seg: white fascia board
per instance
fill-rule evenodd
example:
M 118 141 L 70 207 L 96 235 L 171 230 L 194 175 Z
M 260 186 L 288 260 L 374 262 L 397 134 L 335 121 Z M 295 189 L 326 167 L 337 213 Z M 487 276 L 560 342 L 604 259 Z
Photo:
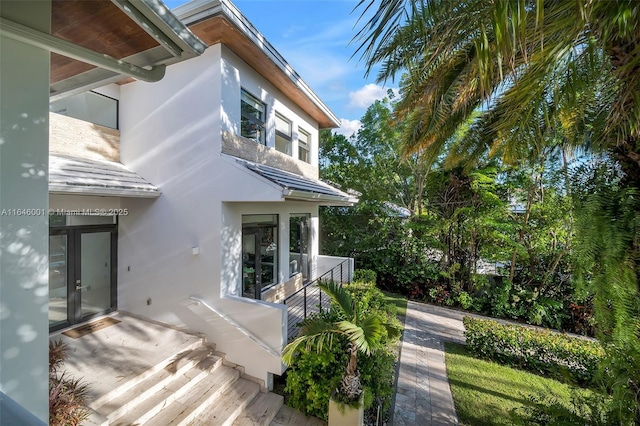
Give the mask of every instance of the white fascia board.
M 315 202 L 321 205 L 328 206 L 352 206 L 359 201 L 358 199 L 342 197 L 297 190 L 284 189 L 283 194 L 286 199 L 297 200 L 311 202 Z
M 336 128 L 341 126 L 340 120 L 308 85 L 276 49 L 249 21 L 234 4 L 227 0 L 194 0 L 171 11 L 187 25 L 218 15 L 222 16 L 232 23 L 272 61 L 294 84 L 298 89 L 320 109 L 333 123 Z
M 64 185 L 49 184 L 49 195 L 70 195 L 93 196 L 113 197 L 134 198 L 158 198 L 162 193 L 158 191 L 148 191 L 124 189 L 118 189 L 86 187 L 72 187 Z

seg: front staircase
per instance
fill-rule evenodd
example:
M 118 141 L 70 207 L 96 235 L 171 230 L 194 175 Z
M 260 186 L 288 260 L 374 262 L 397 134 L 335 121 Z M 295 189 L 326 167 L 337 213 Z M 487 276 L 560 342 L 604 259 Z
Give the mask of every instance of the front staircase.
M 157 426 L 210 425 L 230 426 L 269 425 L 283 404 L 282 396 L 262 391 L 256 382 L 241 378 L 239 369 L 224 364 L 222 356 L 218 355 L 207 345 L 201 346 L 178 353 L 173 361 L 133 380 L 115 389 L 92 403 L 91 408 L 96 411 L 100 420 L 97 424 L 118 426 L 141 425 Z
M 90 407 L 93 411 L 90 418 L 84 424 L 88 426 L 105 425 L 129 426 L 133 425 L 170 426 L 186 425 L 231 426 L 269 425 L 283 405 L 283 397 L 267 391 L 259 385 L 257 380 L 243 375 L 241 367 L 225 362 L 224 354 L 215 352 L 214 346 L 207 345 L 201 337 L 124 315 L 118 315 L 119 323 L 77 339 L 70 339 L 65 336 L 52 336 L 52 339 L 61 338 L 71 347 L 71 354 L 65 365 L 76 378 L 82 373 L 83 380 L 88 383 L 92 391 Z

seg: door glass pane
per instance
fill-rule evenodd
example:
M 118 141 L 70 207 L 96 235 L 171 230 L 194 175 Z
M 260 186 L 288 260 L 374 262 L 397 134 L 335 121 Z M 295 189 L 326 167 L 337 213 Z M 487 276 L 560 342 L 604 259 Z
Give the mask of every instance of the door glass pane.
M 260 298 L 261 292 L 278 282 L 278 215 L 243 215 L 242 245 L 243 271 L 242 277 L 243 297 Z
M 49 326 L 67 321 L 67 300 L 67 282 L 68 276 L 67 235 L 51 235 L 49 239 Z
M 277 283 L 277 259 L 278 241 L 277 226 L 260 228 L 260 243 L 261 267 L 261 280 L 262 290 L 263 290 Z
M 94 233 L 82 233 L 81 238 L 81 275 L 80 280 L 81 317 L 93 314 L 103 312 L 111 308 L 111 232 L 96 232 Z
M 308 277 L 309 261 L 309 230 L 308 226 L 310 214 L 295 214 L 290 216 L 290 237 L 289 260 L 289 269 L 290 277 L 298 273 L 302 273 L 304 279 Z
M 243 254 L 243 275 L 242 273 L 243 281 L 243 296 L 246 297 L 255 298 L 256 294 L 256 237 L 256 233 L 247 233 L 243 232 L 242 240 Z

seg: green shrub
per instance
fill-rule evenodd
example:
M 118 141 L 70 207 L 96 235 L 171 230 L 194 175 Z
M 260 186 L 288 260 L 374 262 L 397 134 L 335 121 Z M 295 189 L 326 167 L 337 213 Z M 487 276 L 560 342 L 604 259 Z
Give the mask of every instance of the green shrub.
M 294 363 L 288 368 L 285 390 L 288 396 L 286 404 L 305 413 L 323 419 L 327 420 L 329 398 L 333 391 L 338 387 L 348 360 L 347 339 L 336 335 L 332 345 L 324 344 L 320 351 L 316 345 L 300 348 Z M 386 338 L 384 349 L 373 351 L 370 356 L 358 356 L 358 370 L 360 374 L 360 380 L 364 390 L 364 408 L 377 408 L 376 399 L 381 401 L 383 411 L 390 407 L 392 397 L 395 391 L 393 387 L 395 352 L 393 347 L 396 340 L 390 341 Z M 372 283 L 357 282 L 344 287 L 351 293 L 356 305 L 356 309 L 359 315 L 376 312 L 397 323 L 401 326 L 395 314 L 395 306 L 387 302 L 382 292 Z M 328 322 L 335 322 L 339 317 L 329 310 L 317 314 Z
M 591 384 L 598 366 L 604 356 L 604 351 L 599 343 L 545 330 L 539 330 L 521 326 L 501 324 L 495 321 L 476 319 L 466 317 L 463 319 L 467 344 L 475 354 L 483 358 L 526 369 L 570 382 L 576 382 L 581 385 Z
M 539 392 L 528 397 L 529 403 L 524 405 L 521 410 L 526 425 L 545 426 L 551 425 L 566 426 L 582 426 L 586 425 L 597 426 L 610 426 L 617 425 L 613 411 L 612 399 L 607 395 L 595 392 L 589 394 L 579 393 L 574 387 L 571 392 L 569 401 L 563 401 L 545 392 Z
M 467 310 L 472 306 L 473 302 L 473 298 L 465 291 L 461 291 L 458 295 L 456 299 L 457 299 L 457 303 L 464 309 Z
M 368 269 L 359 269 L 354 271 L 354 275 L 353 282 L 362 282 L 373 283 L 375 284 L 377 279 L 377 275 L 376 271 Z

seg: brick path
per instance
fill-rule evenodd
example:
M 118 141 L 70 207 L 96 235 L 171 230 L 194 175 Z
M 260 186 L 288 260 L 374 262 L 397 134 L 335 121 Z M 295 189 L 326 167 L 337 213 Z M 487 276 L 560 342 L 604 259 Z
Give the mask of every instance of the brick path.
M 447 377 L 444 354 L 443 339 L 460 343 L 464 341 L 462 323 L 457 315 L 452 315 L 446 310 L 409 301 L 403 338 L 396 398 L 394 411 L 393 424 L 398 426 L 457 425 L 458 421 Z

